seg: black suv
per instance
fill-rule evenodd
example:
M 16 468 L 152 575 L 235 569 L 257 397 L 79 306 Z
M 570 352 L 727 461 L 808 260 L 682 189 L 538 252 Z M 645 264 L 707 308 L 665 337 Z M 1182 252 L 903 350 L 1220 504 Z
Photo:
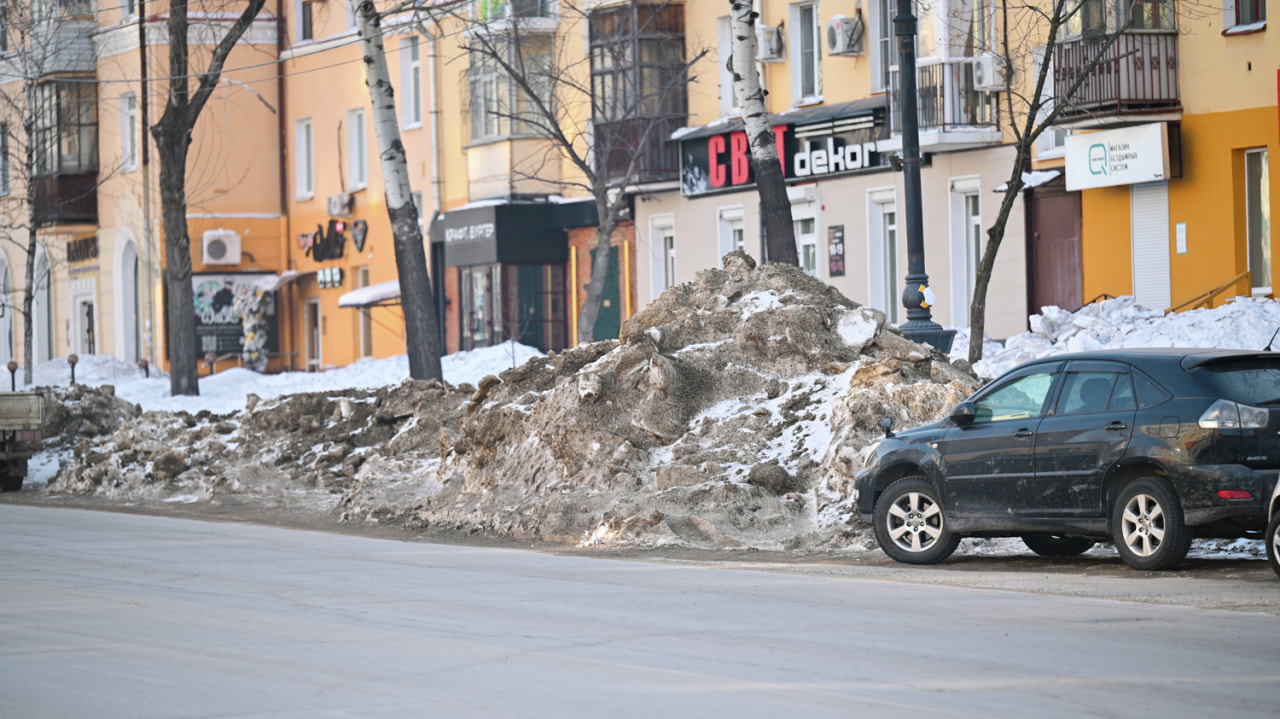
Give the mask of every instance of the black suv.
M 1020 536 L 1029 548 L 1043 556 L 1071 556 L 1084 552 L 1099 540 L 1111 539 L 1125 562 L 1137 569 L 1166 569 L 1184 560 L 1192 537 L 1261 537 L 1267 523 L 1267 505 L 1280 468 L 1280 353 L 1220 350 L 1146 349 L 1087 352 L 1043 358 L 1015 368 L 956 406 L 945 420 L 894 435 L 884 419 L 886 437 L 866 449 L 866 465 L 855 480 L 855 502 L 861 515 L 872 524 L 880 546 L 896 561 L 917 564 L 939 563 L 954 551 L 962 537 Z

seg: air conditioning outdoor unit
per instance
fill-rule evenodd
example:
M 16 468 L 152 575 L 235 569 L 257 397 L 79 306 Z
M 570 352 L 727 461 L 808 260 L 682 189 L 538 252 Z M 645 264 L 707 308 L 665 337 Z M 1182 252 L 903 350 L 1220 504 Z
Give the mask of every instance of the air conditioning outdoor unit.
M 346 217 L 351 215 L 353 204 L 351 195 L 347 193 L 329 195 L 327 201 L 329 217 Z
M 773 27 L 758 24 L 756 28 L 757 36 L 757 60 L 764 62 L 776 62 L 785 59 L 785 51 L 782 28 L 781 26 Z
M 997 92 L 1007 90 L 1008 74 L 1008 65 L 1004 58 L 993 53 L 984 53 L 977 58 L 973 66 L 974 89 L 981 91 Z
M 206 265 L 238 265 L 241 261 L 241 237 L 235 230 L 216 229 L 203 232 L 201 245 L 202 251 L 202 262 Z
M 863 55 L 863 43 L 864 29 L 861 15 L 852 18 L 844 15 L 837 15 L 827 23 L 827 46 L 829 55 Z

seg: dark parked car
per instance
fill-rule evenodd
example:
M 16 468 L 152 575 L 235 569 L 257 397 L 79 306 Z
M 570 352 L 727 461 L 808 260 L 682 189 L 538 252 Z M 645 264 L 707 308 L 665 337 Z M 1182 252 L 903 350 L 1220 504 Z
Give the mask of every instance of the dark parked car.
M 1151 349 L 1090 352 L 1043 358 L 1015 368 L 959 404 L 941 421 L 894 435 L 885 420 L 886 437 L 868 449 L 866 465 L 855 480 L 855 500 L 860 514 L 871 523 L 881 547 L 892 559 L 913 564 L 936 564 L 951 555 L 962 537 L 1021 537 L 1031 550 L 1046 557 L 1081 554 L 1098 541 L 1111 539 L 1125 562 L 1136 569 L 1166 569 L 1184 560 L 1192 537 L 1262 537 L 1268 522 L 1268 502 L 1280 471 L 1280 353 L 1218 350 Z

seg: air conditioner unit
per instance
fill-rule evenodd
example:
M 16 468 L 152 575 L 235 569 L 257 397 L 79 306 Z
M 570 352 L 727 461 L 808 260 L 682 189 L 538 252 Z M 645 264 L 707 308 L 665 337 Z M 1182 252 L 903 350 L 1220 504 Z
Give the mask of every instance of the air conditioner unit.
M 782 26 L 772 27 L 758 24 L 756 28 L 757 36 L 757 60 L 764 62 L 776 62 L 785 59 L 785 51 Z
M 241 237 L 235 230 L 216 229 L 203 232 L 201 245 L 202 251 L 202 262 L 206 265 L 238 265 L 241 261 Z
M 827 46 L 829 55 L 863 55 L 863 47 L 864 27 L 860 13 L 857 17 L 849 17 L 839 14 L 827 23 Z
M 350 216 L 352 212 L 353 200 L 352 195 L 345 193 L 328 196 L 327 201 L 329 217 L 345 217 Z
M 974 89 L 981 91 L 999 92 L 1007 89 L 1008 79 L 1008 64 L 1003 57 L 992 53 L 982 53 L 973 65 L 973 71 Z

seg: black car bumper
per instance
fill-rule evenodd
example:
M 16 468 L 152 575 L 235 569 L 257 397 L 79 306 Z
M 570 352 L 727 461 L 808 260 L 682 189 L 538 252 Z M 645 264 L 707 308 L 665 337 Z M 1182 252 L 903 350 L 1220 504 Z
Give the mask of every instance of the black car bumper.
M 1267 502 L 1276 484 L 1279 471 L 1274 469 L 1259 470 L 1239 465 L 1200 465 L 1180 467 L 1174 466 L 1167 467 L 1169 478 L 1182 503 L 1185 523 L 1189 526 L 1197 526 L 1225 520 L 1238 520 L 1265 525 L 1267 514 Z M 1232 497 L 1241 492 L 1247 492 L 1248 496 Z

